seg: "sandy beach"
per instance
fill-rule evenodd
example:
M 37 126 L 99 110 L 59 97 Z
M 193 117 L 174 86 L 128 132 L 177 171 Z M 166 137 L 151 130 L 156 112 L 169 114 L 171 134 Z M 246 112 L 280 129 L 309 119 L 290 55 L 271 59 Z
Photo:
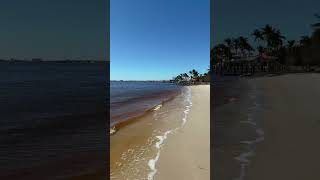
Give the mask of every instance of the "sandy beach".
M 111 137 L 110 162 L 110 179 L 146 179 L 150 180 L 155 179 L 161 180 L 174 179 L 183 179 L 187 180 L 200 179 L 209 179 L 210 169 L 210 85 L 199 85 L 197 86 L 187 86 L 182 88 L 182 93 L 171 100 L 161 105 L 156 107 L 151 111 L 143 116 L 132 121 L 134 122 L 122 128 Z
M 166 143 L 163 147 L 158 165 L 158 172 L 155 178 L 161 180 L 172 179 L 195 180 L 203 180 L 210 179 L 210 85 L 200 85 L 198 86 L 192 86 L 192 107 L 188 116 L 185 126 L 176 133 L 168 138 Z
M 318 137 L 320 137 L 320 112 L 318 107 L 320 96 L 320 74 L 313 74 L 290 74 L 277 76 L 249 78 L 240 78 L 236 79 L 232 82 L 224 83 L 223 87 L 217 86 L 215 92 L 221 96 L 220 101 L 225 100 L 215 107 L 213 116 L 215 120 L 214 137 L 214 147 L 211 155 L 213 155 L 215 160 L 213 163 L 213 175 L 214 179 L 246 180 L 264 180 L 273 179 L 277 180 L 290 179 L 294 180 L 303 179 L 315 180 L 320 178 L 320 173 L 318 169 L 320 146 L 318 142 Z
M 251 164 L 248 169 L 248 179 L 256 180 L 254 179 L 265 180 L 269 179 L 280 180 L 287 179 L 296 180 L 301 179 L 316 180 L 320 179 L 319 165 L 320 159 L 320 145 L 319 141 L 320 133 L 320 113 L 319 109 L 320 91 L 320 74 L 290 74 L 288 75 L 253 79 L 253 81 L 264 93 L 265 103 L 266 107 L 262 114 L 263 127 L 265 132 L 265 140 L 257 145 L 256 155 L 253 159 Z

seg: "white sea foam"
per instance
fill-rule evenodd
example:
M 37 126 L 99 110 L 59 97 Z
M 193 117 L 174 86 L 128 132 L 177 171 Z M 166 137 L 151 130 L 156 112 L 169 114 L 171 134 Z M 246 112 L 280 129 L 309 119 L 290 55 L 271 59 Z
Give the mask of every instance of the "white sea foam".
M 156 106 L 153 110 L 155 111 L 159 110 L 162 106 L 162 104 L 160 104 Z
M 240 175 L 239 177 L 234 180 L 243 180 L 245 176 L 245 170 L 246 166 L 250 163 L 250 157 L 254 156 L 255 154 L 256 143 L 257 144 L 263 141 L 264 141 L 264 131 L 261 129 L 256 129 L 256 132 L 258 136 L 257 138 L 251 141 L 244 141 L 240 142 L 243 144 L 247 144 L 248 146 L 248 151 L 242 153 L 238 156 L 234 158 L 239 161 L 241 166 Z
M 188 89 L 186 100 L 188 104 L 187 106 L 186 104 L 186 109 L 184 111 L 184 117 L 182 119 L 182 123 L 181 127 L 183 127 L 187 121 L 187 116 L 192 106 L 191 96 L 192 96 L 191 92 L 191 88 L 189 86 Z
M 183 112 L 184 112 L 184 115 L 182 119 L 182 124 L 180 127 L 174 128 L 176 129 L 166 131 L 162 136 L 156 136 L 157 140 L 158 140 L 155 145 L 156 149 L 157 149 L 157 153 L 156 157 L 148 161 L 148 165 L 151 171 L 148 175 L 148 180 L 153 180 L 156 173 L 157 173 L 156 164 L 160 157 L 161 148 L 165 140 L 167 139 L 168 135 L 176 131 L 184 126 L 187 121 L 187 116 L 192 106 L 191 97 L 191 89 L 190 87 L 186 87 L 188 88 L 187 90 L 186 97 L 185 99 L 187 103 L 186 108 Z M 162 106 L 158 107 L 161 108 L 161 107 Z M 156 106 L 155 110 L 157 108 Z
M 255 129 L 257 137 L 253 140 L 245 141 L 240 142 L 243 144 L 246 144 L 247 151 L 243 152 L 238 156 L 234 158 L 239 161 L 241 166 L 240 175 L 237 179 L 236 177 L 235 180 L 241 180 L 245 179 L 245 173 L 246 167 L 250 162 L 250 158 L 255 155 L 256 145 L 261 142 L 265 140 L 264 136 L 265 134 L 263 130 L 264 129 L 258 128 L 257 122 L 253 115 L 255 115 L 253 113 L 258 111 L 261 105 L 258 103 L 257 98 L 257 91 L 255 85 L 253 88 L 253 92 L 249 96 L 253 102 L 252 101 L 252 106 L 247 110 L 249 110 L 247 120 L 245 121 L 241 121 L 241 123 L 246 123 L 252 125 Z
M 155 137 L 159 140 L 158 141 L 155 145 L 155 146 L 157 149 L 157 154 L 155 158 L 150 160 L 149 159 L 148 165 L 151 170 L 151 171 L 148 175 L 148 180 L 153 180 L 155 173 L 156 175 L 157 170 L 155 166 L 158 160 L 159 160 L 160 154 L 160 150 L 163 143 L 165 139 L 167 139 L 168 134 L 172 133 L 172 130 L 168 130 L 170 131 L 166 131 L 163 136 L 157 136 Z
M 111 128 L 110 128 L 109 132 L 111 136 L 112 135 L 116 133 L 116 129 L 115 126 Z

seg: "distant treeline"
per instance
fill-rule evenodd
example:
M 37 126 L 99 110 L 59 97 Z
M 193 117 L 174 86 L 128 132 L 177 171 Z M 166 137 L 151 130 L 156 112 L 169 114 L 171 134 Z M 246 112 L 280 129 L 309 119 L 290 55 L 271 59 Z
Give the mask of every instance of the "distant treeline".
M 242 36 L 235 38 L 228 38 L 224 40 L 224 42 L 213 47 L 211 50 L 210 60 L 212 65 L 222 62 L 229 61 L 233 59 L 242 59 L 250 56 L 257 55 L 261 56 L 262 55 L 277 57 L 277 61 L 283 65 L 298 66 L 320 65 L 320 15 L 316 14 L 315 16 L 319 22 L 310 25 L 313 30 L 312 36 L 303 36 L 298 40 L 289 40 L 282 34 L 280 30 L 275 28 L 268 24 L 261 28 L 253 30 L 251 36 L 256 45 L 250 44 L 247 37 Z
M 180 74 L 172 79 L 172 81 L 179 83 L 184 82 L 189 82 L 193 83 L 202 82 L 210 82 L 210 67 L 205 74 L 201 74 L 197 71 L 194 69 L 190 71 L 188 72 L 190 73 L 184 73 Z

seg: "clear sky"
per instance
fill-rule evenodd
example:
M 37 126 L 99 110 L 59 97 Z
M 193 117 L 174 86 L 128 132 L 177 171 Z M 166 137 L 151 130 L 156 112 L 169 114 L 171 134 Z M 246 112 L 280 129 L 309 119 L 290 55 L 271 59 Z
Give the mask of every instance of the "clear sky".
M 289 39 L 300 39 L 300 36 L 306 35 L 310 35 L 312 31 L 310 25 L 318 20 L 314 17 L 315 12 L 320 14 L 320 0 L 213 0 L 213 20 L 212 37 L 211 42 L 215 44 L 221 42 L 228 37 L 234 37 L 242 35 L 244 36 L 248 36 L 252 33 L 254 29 L 262 27 L 266 24 L 270 24 L 280 29 L 283 34 Z
M 28 58 L 59 59 L 71 59 L 75 58 L 83 59 L 90 58 L 88 59 L 106 60 L 107 38 L 107 0 L 0 0 L 0 58 L 17 58 L 21 59 Z
M 206 72 L 209 65 L 210 35 L 210 11 L 209 0 L 201 0 L 197 1 L 193 0 L 110 0 L 110 40 L 111 80 L 160 80 L 169 79 L 181 73 L 187 72 L 193 68 L 202 73 Z

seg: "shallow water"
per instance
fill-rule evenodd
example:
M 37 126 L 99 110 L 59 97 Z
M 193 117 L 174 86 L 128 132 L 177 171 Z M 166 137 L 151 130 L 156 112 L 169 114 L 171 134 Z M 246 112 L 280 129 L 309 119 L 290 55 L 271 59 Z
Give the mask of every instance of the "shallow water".
M 111 127 L 118 123 L 123 122 L 134 117 L 140 116 L 144 114 L 145 112 L 178 94 L 180 89 L 180 87 L 175 84 L 171 83 L 152 82 L 134 81 L 111 81 L 110 90 L 110 111 L 111 115 L 110 126 Z
M 157 174 L 157 163 L 161 156 L 161 150 L 166 142 L 166 139 L 174 135 L 188 120 L 188 112 L 192 105 L 191 100 L 191 91 L 189 87 L 183 87 L 182 92 L 173 99 L 162 104 L 162 106 L 158 106 L 142 117 L 135 120 L 135 122 L 119 130 L 115 135 L 111 136 L 111 160 L 110 164 L 111 170 L 111 179 L 146 179 L 151 180 Z
M 213 115 L 215 120 L 214 125 L 214 148 L 212 149 L 212 153 L 215 157 L 213 173 L 215 179 L 245 180 L 247 175 L 247 170 L 255 155 L 256 151 L 256 146 L 264 140 L 264 131 L 261 120 L 260 115 L 263 108 L 263 98 L 260 91 L 250 79 L 244 78 L 230 78 L 230 81 L 221 81 L 215 84 L 214 89 L 215 94 L 214 95 L 214 110 Z

